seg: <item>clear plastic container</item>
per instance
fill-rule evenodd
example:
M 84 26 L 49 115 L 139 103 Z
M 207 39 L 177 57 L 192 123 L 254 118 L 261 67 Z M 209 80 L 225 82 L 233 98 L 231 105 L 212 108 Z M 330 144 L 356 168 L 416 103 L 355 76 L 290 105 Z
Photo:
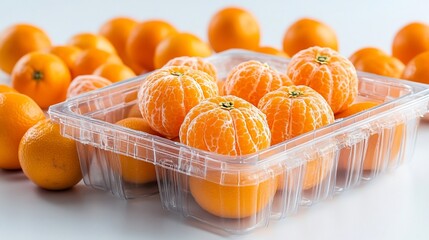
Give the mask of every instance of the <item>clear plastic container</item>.
M 141 197 L 159 192 L 162 206 L 173 212 L 198 220 L 211 230 L 217 230 L 240 234 L 268 224 L 271 219 L 282 219 L 296 212 L 301 206 L 310 205 L 375 178 L 380 173 L 398 166 L 412 157 L 420 117 L 428 111 L 429 91 L 428 86 L 410 82 L 363 73 L 359 73 L 359 98 L 381 102 L 378 106 L 343 119 L 324 127 L 250 155 L 229 157 L 203 151 L 163 138 L 121 127 L 113 123 L 126 117 L 129 111 L 136 103 L 136 94 L 147 74 L 67 100 L 49 109 L 50 117 L 60 124 L 62 135 L 76 140 L 85 184 L 94 188 L 112 192 L 116 196 L 126 199 Z M 262 61 L 284 73 L 287 65 L 286 59 L 261 54 L 234 50 L 215 55 L 207 59 L 217 67 L 219 79 L 224 79 L 231 68 L 241 62 L 252 59 Z M 143 184 L 129 181 L 123 177 L 121 168 L 124 163 L 121 156 L 131 157 L 135 161 L 149 162 L 155 165 L 157 182 Z

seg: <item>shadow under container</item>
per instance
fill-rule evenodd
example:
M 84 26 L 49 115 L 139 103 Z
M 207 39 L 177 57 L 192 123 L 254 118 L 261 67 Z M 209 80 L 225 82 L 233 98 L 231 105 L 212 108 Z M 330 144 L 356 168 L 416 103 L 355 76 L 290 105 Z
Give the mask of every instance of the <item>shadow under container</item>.
M 359 73 L 359 101 L 376 101 L 380 105 L 343 119 L 337 119 L 334 123 L 249 155 L 230 157 L 199 150 L 171 140 L 118 126 L 114 123 L 127 117 L 129 112 L 137 103 L 137 92 L 147 74 L 72 98 L 49 109 L 50 117 L 60 124 L 62 135 L 76 140 L 84 182 L 88 186 L 110 192 L 116 196 L 126 199 L 137 198 L 159 193 L 162 205 L 165 209 L 196 220 L 207 230 L 239 234 L 267 225 L 271 219 L 282 219 L 295 213 L 301 206 L 308 206 L 375 178 L 386 170 L 395 168 L 412 157 L 420 116 L 427 112 L 429 97 L 429 86 L 365 73 Z M 246 60 L 259 60 L 282 72 L 286 71 L 288 59 L 244 51 L 233 50 L 224 52 L 206 59 L 217 68 L 219 80 L 223 81 L 234 66 Z M 129 180 L 123 176 L 124 156 L 137 162 L 153 164 L 157 181 L 143 183 Z M 148 174 L 147 168 L 136 168 L 138 174 Z

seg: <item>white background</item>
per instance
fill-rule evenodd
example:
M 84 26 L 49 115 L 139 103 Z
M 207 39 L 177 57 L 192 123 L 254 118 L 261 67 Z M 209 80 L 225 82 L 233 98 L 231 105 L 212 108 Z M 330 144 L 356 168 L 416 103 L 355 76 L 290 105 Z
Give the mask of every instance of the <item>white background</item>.
M 60 1 L 56 0 L 10 1 L 1 0 L 0 5 L 0 30 L 19 22 L 32 23 L 46 30 L 55 44 L 63 44 L 74 34 L 85 31 L 96 32 L 102 23 L 115 16 L 127 16 L 140 20 L 159 18 L 169 21 L 182 31 L 192 32 L 207 41 L 206 30 L 211 15 L 221 7 L 232 5 L 245 7 L 257 17 L 262 28 L 262 44 L 280 47 L 285 29 L 299 17 L 311 17 L 321 20 L 334 28 L 338 35 L 341 53 L 347 56 L 360 47 L 372 45 L 389 52 L 393 36 L 400 27 L 412 21 L 429 22 L 429 2 L 424 0 L 390 1 L 386 0 L 336 1 L 290 0 L 268 1 L 167 1 L 163 0 L 149 1 L 133 0 Z M 224 237 L 202 229 L 193 223 L 162 209 L 157 196 L 131 201 L 120 200 L 107 193 L 88 188 L 81 183 L 69 192 L 48 192 L 37 188 L 19 172 L 0 171 L 0 239 L 181 239 L 216 239 Z M 393 172 L 389 172 L 369 183 L 307 209 L 303 209 L 295 216 L 276 222 L 249 235 L 229 237 L 237 239 L 429 239 L 429 164 L 428 160 L 429 124 L 422 124 L 419 130 L 414 159 Z

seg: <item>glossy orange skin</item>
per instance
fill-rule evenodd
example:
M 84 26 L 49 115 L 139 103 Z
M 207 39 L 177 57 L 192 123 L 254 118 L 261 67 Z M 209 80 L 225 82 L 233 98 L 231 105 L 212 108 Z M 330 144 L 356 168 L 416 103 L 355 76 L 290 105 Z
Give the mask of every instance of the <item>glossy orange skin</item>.
M 111 81 L 112 82 L 118 82 L 124 80 L 129 79 L 136 76 L 135 74 L 130 68 L 123 64 L 117 63 L 106 63 L 101 65 L 96 69 L 94 70 L 93 74 L 96 75 L 103 77 Z
M 134 71 L 136 73 L 140 73 L 144 71 L 151 71 L 155 69 L 154 59 L 155 53 L 156 48 L 160 42 L 169 36 L 177 33 L 176 28 L 168 22 L 160 20 L 150 20 L 139 23 L 134 27 L 129 36 L 126 45 L 126 53 L 127 57 L 130 62 L 130 66 Z
M 20 58 L 28 53 L 35 51 L 41 51 L 49 49 L 51 46 L 51 41 L 48 35 L 41 29 L 33 25 L 27 24 L 17 24 L 9 27 L 3 31 L 0 35 L 0 69 L 9 74 L 12 72 L 13 68 L 16 63 Z
M 113 46 L 114 46 L 117 53 L 121 59 L 125 63 L 129 62 L 126 55 L 126 44 L 133 28 L 139 23 L 137 21 L 131 18 L 127 17 L 116 17 L 111 19 L 110 19 L 101 26 L 99 30 L 99 34 L 103 36 L 110 41 Z
M 46 109 L 53 104 L 54 104 L 64 101 L 66 97 L 66 92 L 71 80 L 71 78 L 69 70 L 65 63 L 58 57 L 52 54 L 40 52 L 32 52 L 22 57 L 15 66 L 12 72 L 12 86 L 19 92 L 27 95 L 36 101 L 36 102 L 41 108 Z
M 405 66 L 399 59 L 387 55 L 377 54 L 373 54 L 375 55 L 370 55 L 363 57 L 354 65 L 356 69 L 360 71 L 367 72 L 384 76 L 396 78 L 400 78 L 404 70 Z
M 323 47 L 328 47 L 338 52 L 339 47 L 338 40 L 335 31 L 329 26 L 317 20 L 308 18 L 302 18 L 293 23 L 286 31 L 283 38 L 283 51 L 287 53 L 290 57 L 294 55 L 301 50 L 316 46 Z
M 115 63 L 122 64 L 121 59 L 115 54 L 110 53 L 103 50 L 98 49 L 94 48 L 90 48 L 83 51 L 76 59 L 72 69 L 73 77 L 74 78 L 80 75 L 85 75 L 92 74 L 97 68 L 106 63 Z
M 238 48 L 252 50 L 256 49 L 259 45 L 260 39 L 260 27 L 258 21 L 251 13 L 244 9 L 233 7 L 228 7 L 221 10 L 214 14 L 210 20 L 208 28 L 208 37 L 210 44 L 215 51 L 218 52 L 233 48 Z
M 424 52 L 419 54 L 410 61 L 409 62 L 406 66 L 401 77 L 401 78 L 413 81 L 422 83 L 429 84 L 429 51 Z
M 6 169 L 10 170 L 21 169 L 21 166 L 19 162 L 18 154 L 19 144 L 21 139 L 27 131 L 31 127 L 41 120 L 45 119 L 45 116 L 41 108 L 29 97 L 23 94 L 11 92 L 0 93 L 0 169 Z
M 49 53 L 51 53 L 59 57 L 66 64 L 70 71 L 72 77 L 76 75 L 71 71 L 73 71 L 75 62 L 78 57 L 82 52 L 83 51 L 79 48 L 74 46 L 64 45 L 61 45 L 57 46 L 53 46 L 49 51 Z
M 392 45 L 392 55 L 400 60 L 405 64 L 406 64 L 413 58 L 420 53 L 427 51 L 429 51 L 429 25 L 419 22 L 413 22 L 406 25 L 399 30 L 396 34 L 393 40 Z
M 70 45 L 75 46 L 83 50 L 89 49 L 93 49 L 93 48 L 105 51 L 112 54 L 117 54 L 116 50 L 112 44 L 108 39 L 101 35 L 92 33 L 80 33 L 73 36 L 67 41 L 67 45 Z
M 162 41 L 159 44 L 156 48 L 154 58 L 154 65 L 156 69 L 160 68 L 165 65 L 169 61 L 177 57 L 185 56 L 196 57 L 207 57 L 211 55 L 212 51 L 209 45 L 196 36 L 192 34 L 188 33 L 177 33 L 166 38 Z

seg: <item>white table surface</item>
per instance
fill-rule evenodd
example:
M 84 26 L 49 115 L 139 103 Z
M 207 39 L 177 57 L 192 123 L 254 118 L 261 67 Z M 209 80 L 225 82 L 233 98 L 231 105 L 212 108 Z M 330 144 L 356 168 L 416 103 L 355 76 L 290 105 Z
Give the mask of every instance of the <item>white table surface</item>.
M 193 32 L 206 41 L 206 29 L 210 16 L 219 8 L 229 5 L 243 6 L 253 12 L 259 19 L 263 31 L 262 43 L 280 48 L 285 28 L 299 17 L 310 16 L 321 20 L 332 26 L 338 34 L 341 53 L 347 56 L 360 47 L 372 45 L 389 52 L 393 36 L 400 27 L 411 21 L 421 21 L 429 23 L 429 2 L 424 0 L 400 1 L 379 0 L 343 1 L 199 1 L 145 1 L 117 0 L 78 1 L 31 0 L 25 1 L 0 1 L 0 30 L 16 22 L 27 22 L 35 24 L 46 30 L 56 44 L 62 44 L 73 34 L 84 31 L 96 31 L 103 22 L 114 16 L 128 16 L 141 20 L 153 18 L 166 19 L 183 31 Z M 91 189 L 81 183 L 71 190 L 62 192 L 50 192 L 37 188 L 20 172 L 0 171 L 0 239 L 189 239 L 220 239 L 224 237 L 202 229 L 189 221 L 162 209 L 157 196 L 128 201 L 118 199 L 108 193 Z M 369 183 L 306 209 L 301 209 L 298 214 L 284 220 L 271 222 L 269 226 L 243 236 L 229 236 L 235 239 L 387 239 L 429 239 L 429 147 L 429 124 L 422 124 L 419 129 L 414 158 L 409 162 L 394 171 L 386 173 Z

